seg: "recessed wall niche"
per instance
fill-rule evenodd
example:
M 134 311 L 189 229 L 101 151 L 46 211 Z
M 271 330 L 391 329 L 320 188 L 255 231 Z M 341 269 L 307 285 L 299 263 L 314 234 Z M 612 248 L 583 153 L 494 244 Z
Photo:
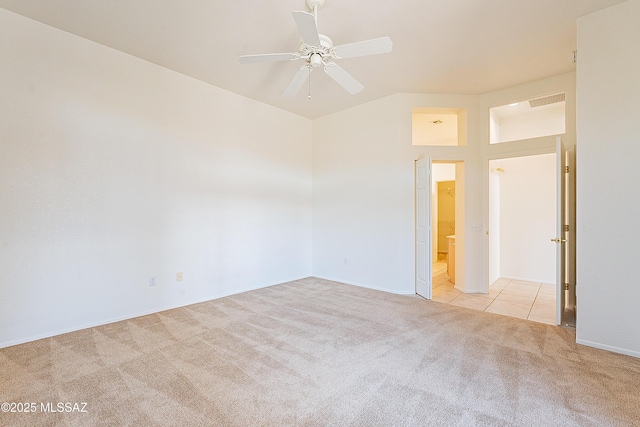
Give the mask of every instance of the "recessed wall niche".
M 466 136 L 467 118 L 466 109 L 438 108 L 412 108 L 412 145 L 427 146 L 462 146 L 466 145 Z

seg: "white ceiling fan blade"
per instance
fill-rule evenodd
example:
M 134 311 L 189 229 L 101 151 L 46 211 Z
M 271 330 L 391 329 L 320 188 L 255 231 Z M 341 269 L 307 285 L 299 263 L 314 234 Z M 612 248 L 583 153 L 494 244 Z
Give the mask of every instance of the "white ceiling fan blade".
M 334 62 L 329 62 L 324 68 L 326 73 L 339 84 L 351 94 L 357 94 L 365 87 L 354 78 L 342 68 Z
M 374 39 L 337 46 L 333 49 L 334 53 L 340 58 L 346 58 L 362 56 L 379 54 L 391 52 L 393 44 L 389 37 L 383 37 Z
M 244 64 L 248 63 L 269 62 L 291 60 L 298 59 L 299 55 L 292 53 L 276 53 L 272 54 L 268 54 L 246 55 L 240 56 L 239 62 Z
M 316 23 L 315 18 L 313 14 L 301 11 L 293 11 L 292 13 L 300 34 L 303 40 L 307 45 L 314 46 L 320 46 L 320 41 L 319 37 Z
M 296 74 L 284 92 L 282 96 L 289 97 L 294 97 L 298 92 L 302 86 L 309 77 L 311 70 L 308 66 L 303 66 Z

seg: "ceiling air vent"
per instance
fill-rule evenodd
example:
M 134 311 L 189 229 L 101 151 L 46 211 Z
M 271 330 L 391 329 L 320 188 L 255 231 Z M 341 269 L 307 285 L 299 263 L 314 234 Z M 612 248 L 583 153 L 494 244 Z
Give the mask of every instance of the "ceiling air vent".
M 538 107 L 551 104 L 565 101 L 565 93 L 561 93 L 559 94 L 551 95 L 543 97 L 530 100 L 529 99 L 529 103 L 531 108 Z

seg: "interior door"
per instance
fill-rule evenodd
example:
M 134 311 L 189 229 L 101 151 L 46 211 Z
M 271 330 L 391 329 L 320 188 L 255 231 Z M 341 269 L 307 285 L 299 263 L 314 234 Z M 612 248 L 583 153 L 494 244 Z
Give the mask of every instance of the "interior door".
M 556 141 L 556 161 L 557 165 L 556 176 L 556 197 L 557 195 L 556 204 L 557 213 L 556 220 L 556 237 L 550 240 L 556 243 L 556 324 L 561 325 L 565 306 L 566 248 L 565 221 L 566 185 L 565 174 L 567 163 L 565 154 L 566 150 L 561 138 L 559 136 Z
M 415 223 L 416 245 L 415 249 L 416 259 L 415 285 L 417 294 L 427 299 L 432 299 L 432 248 L 431 187 L 432 189 L 431 157 L 417 160 L 415 164 Z
M 569 230 L 566 234 L 567 243 L 566 250 L 566 275 L 569 286 L 566 303 L 569 310 L 572 311 L 570 319 L 564 318 L 563 320 L 565 324 L 575 325 L 575 319 L 577 303 L 576 300 L 576 147 L 574 146 L 567 150 L 567 165 L 570 171 L 565 175 L 567 184 L 566 191 L 566 198 L 567 202 L 565 215 L 567 224 L 569 225 Z

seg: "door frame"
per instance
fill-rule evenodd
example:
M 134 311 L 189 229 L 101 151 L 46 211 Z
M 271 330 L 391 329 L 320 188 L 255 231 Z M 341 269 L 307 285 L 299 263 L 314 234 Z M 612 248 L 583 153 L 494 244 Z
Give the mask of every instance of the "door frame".
M 489 280 L 489 235 L 490 231 L 489 224 L 490 216 L 489 185 L 490 161 L 495 160 L 546 154 L 556 154 L 557 170 L 556 186 L 560 186 L 560 181 L 566 180 L 566 174 L 559 172 L 564 172 L 567 156 L 565 155 L 566 149 L 560 157 L 558 147 L 562 137 L 553 136 L 554 146 L 525 150 L 514 151 L 485 155 L 483 159 L 484 191 L 484 211 L 485 221 L 484 225 L 486 232 L 484 245 L 483 282 L 484 289 L 488 294 L 490 285 Z M 559 314 L 561 312 L 560 307 L 563 303 L 565 278 L 560 282 L 560 271 L 566 271 L 575 268 L 575 256 L 565 255 L 563 248 L 556 248 L 556 290 L 557 294 L 556 301 L 556 312 L 558 325 L 563 320 Z M 549 237 L 564 239 L 575 238 L 575 233 L 564 233 L 565 215 L 559 211 L 564 207 L 570 212 L 575 208 L 575 197 L 571 197 L 575 192 L 575 180 L 569 180 L 565 189 L 563 202 L 560 204 L 561 194 L 556 194 L 557 202 L 556 211 L 558 215 L 556 222 L 556 233 L 563 230 L 561 234 Z M 572 288 L 570 284 L 570 292 L 575 290 L 575 283 Z M 564 246 L 563 242 L 557 246 Z M 566 279 L 566 274 L 562 273 Z M 574 187 L 570 188 L 572 183 Z M 573 265 L 569 264 L 573 261 Z
M 461 292 L 465 292 L 465 271 L 466 265 L 464 256 L 465 240 L 465 234 L 464 230 L 466 221 L 465 214 L 465 161 L 458 159 L 439 159 L 434 161 L 431 157 L 421 157 L 414 161 L 414 253 L 415 257 L 414 280 L 416 294 L 423 296 L 428 299 L 432 299 L 433 281 L 433 271 L 432 267 L 433 249 L 433 216 L 432 212 L 433 204 L 432 196 L 433 180 L 433 163 L 455 164 L 456 200 L 456 255 L 455 272 L 456 279 L 455 288 Z M 428 201 L 429 217 L 429 231 L 431 234 L 427 252 L 429 258 L 427 274 L 429 284 L 427 289 L 422 294 L 418 291 L 419 281 L 419 268 L 418 259 L 419 253 L 418 249 L 417 210 L 418 201 L 417 194 L 417 170 L 416 166 L 418 161 L 426 161 L 428 158 L 429 166 Z M 423 282 L 421 286 L 427 286 Z

